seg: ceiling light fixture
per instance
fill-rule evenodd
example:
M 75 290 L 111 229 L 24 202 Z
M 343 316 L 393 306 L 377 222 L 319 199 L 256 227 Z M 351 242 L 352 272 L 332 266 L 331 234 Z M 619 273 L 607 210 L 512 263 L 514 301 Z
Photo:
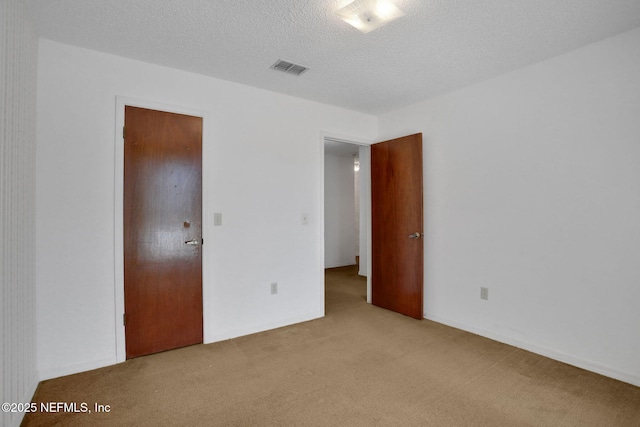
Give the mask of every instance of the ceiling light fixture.
M 365 34 L 366 34 L 404 15 L 405 14 L 389 0 L 355 0 L 335 12 L 345 21 Z

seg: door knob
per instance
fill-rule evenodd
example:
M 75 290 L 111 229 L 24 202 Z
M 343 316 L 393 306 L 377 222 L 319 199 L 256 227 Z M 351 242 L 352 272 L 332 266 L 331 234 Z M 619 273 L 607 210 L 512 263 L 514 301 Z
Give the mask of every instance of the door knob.
M 422 237 L 421 233 L 417 232 L 414 233 L 409 235 L 408 237 L 410 238 L 417 239 L 421 237 Z
M 185 244 L 190 245 L 198 245 L 199 243 L 199 239 L 191 239 L 193 240 L 185 241 Z

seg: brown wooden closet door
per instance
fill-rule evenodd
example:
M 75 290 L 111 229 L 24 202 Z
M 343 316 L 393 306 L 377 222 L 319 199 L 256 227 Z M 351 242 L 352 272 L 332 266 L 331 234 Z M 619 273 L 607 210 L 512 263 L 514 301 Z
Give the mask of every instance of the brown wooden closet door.
M 130 358 L 203 342 L 202 312 L 202 118 L 134 107 L 125 106 L 124 189 L 124 276 L 126 357 Z

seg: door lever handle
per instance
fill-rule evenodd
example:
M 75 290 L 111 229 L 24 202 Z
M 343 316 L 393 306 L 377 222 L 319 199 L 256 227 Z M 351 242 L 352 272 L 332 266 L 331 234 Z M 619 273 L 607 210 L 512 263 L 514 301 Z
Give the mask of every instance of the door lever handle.
M 417 239 L 422 237 L 421 233 L 417 232 L 414 233 L 409 235 L 408 237 L 410 238 Z
M 199 243 L 199 239 L 191 239 L 193 240 L 185 241 L 185 244 L 190 245 L 198 245 Z

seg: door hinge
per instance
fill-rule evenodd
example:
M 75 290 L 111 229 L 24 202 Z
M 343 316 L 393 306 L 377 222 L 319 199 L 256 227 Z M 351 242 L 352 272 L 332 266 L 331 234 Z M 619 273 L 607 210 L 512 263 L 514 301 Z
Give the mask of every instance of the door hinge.
M 126 129 L 123 125 L 122 134 L 123 139 L 125 139 L 125 129 Z
M 123 313 L 123 326 L 126 326 L 126 315 L 127 314 Z
M 204 239 L 201 240 L 201 245 L 205 244 L 204 243 Z

